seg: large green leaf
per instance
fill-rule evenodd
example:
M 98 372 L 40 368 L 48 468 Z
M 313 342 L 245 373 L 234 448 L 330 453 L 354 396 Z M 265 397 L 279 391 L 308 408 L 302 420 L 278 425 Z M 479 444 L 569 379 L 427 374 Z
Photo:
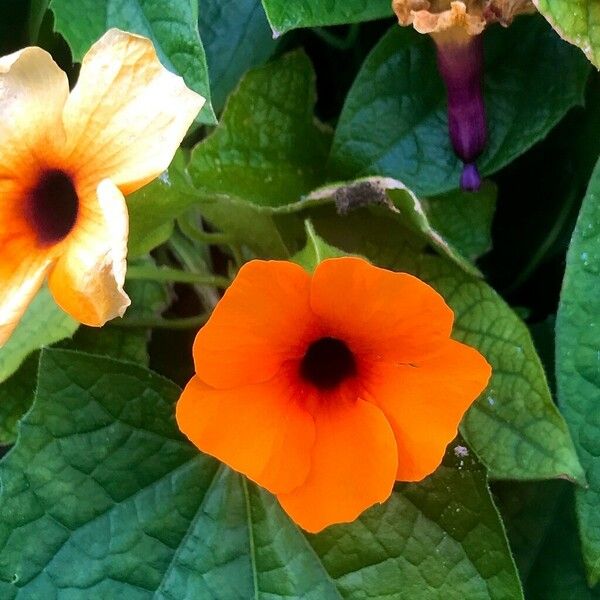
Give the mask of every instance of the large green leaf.
M 316 98 L 315 77 L 310 61 L 304 53 L 296 51 L 247 74 L 236 91 L 230 96 L 220 123 L 213 134 L 194 148 L 188 170 L 197 191 L 198 207 L 203 216 L 215 227 L 229 234 L 262 257 L 286 257 L 289 253 L 272 215 L 275 209 L 298 201 L 302 196 L 322 183 L 325 177 L 325 166 L 331 135 L 314 119 L 313 112 Z
M 141 599 L 159 598 L 280 599 L 288 598 L 411 599 L 432 587 L 441 599 L 518 599 L 522 595 L 498 515 L 489 495 L 484 471 L 464 447 L 449 453 L 440 469 L 423 483 L 400 486 L 388 502 L 367 512 L 353 524 L 331 527 L 318 536 L 306 536 L 289 521 L 272 496 L 198 452 L 181 437 L 173 420 L 173 404 L 180 392 L 173 384 L 135 365 L 60 350 L 46 350 L 42 356 L 39 386 L 34 407 L 22 423 L 16 447 L 2 462 L 2 501 L 0 505 L 0 594 L 5 598 L 91 597 Z
M 263 0 L 265 10 L 275 36 L 295 28 L 355 23 L 390 16 L 392 13 L 390 0 L 295 0 L 291 2 L 287 0 Z
M 600 6 L 596 0 L 532 0 L 538 9 L 563 38 L 581 48 L 590 61 L 600 68 Z
M 34 298 L 16 329 L 6 344 L 0 348 L 0 382 L 4 381 L 14 373 L 27 356 L 43 346 L 50 345 L 73 335 L 79 324 L 57 306 L 48 288 L 44 286 Z
M 37 376 L 39 356 L 39 352 L 33 352 L 8 379 L 0 384 L 0 445 L 12 444 L 16 440 L 18 421 L 32 405 L 37 384 Z
M 220 112 L 228 95 L 237 85 L 242 75 L 249 69 L 260 65 L 272 54 L 277 44 L 268 25 L 260 0 L 238 0 L 227 2 L 220 0 L 204 0 L 200 5 L 199 28 L 205 50 L 210 76 L 213 107 Z
M 527 327 L 500 297 L 484 281 L 469 274 L 444 258 L 433 255 L 407 230 L 386 218 L 365 212 L 356 212 L 341 219 L 322 210 L 321 214 L 313 214 L 312 219 L 316 229 L 325 240 L 346 251 L 362 254 L 380 266 L 412 273 L 429 283 L 442 294 L 455 313 L 454 337 L 480 350 L 493 367 L 493 375 L 488 388 L 467 413 L 461 426 L 463 434 L 495 478 L 524 480 L 564 477 L 583 482 L 583 473 L 566 425 L 553 402 L 544 372 Z
M 492 222 L 496 207 L 497 187 L 489 182 L 485 182 L 480 191 L 476 193 L 459 190 L 424 200 L 423 205 L 431 226 L 439 232 L 447 243 L 456 248 L 466 258 L 473 261 L 491 249 L 492 245 Z
M 302 51 L 296 51 L 283 56 L 277 61 L 252 71 L 245 76 L 239 87 L 230 97 L 220 123 L 213 134 L 194 148 L 189 166 L 189 172 L 194 184 L 205 195 L 223 195 L 240 198 L 260 206 L 278 206 L 296 201 L 303 195 L 321 184 L 325 176 L 325 165 L 330 143 L 330 134 L 316 122 L 313 113 L 316 97 L 315 76 L 310 60 Z
M 383 175 L 400 179 L 418 194 L 433 195 L 458 187 L 460 165 L 451 148 L 447 131 L 446 94 L 436 66 L 434 44 L 428 36 L 395 26 L 381 40 L 366 60 L 348 96 L 336 130 L 330 163 L 333 177 L 348 178 L 367 175 Z M 491 28 L 485 35 L 486 64 L 485 94 L 489 128 L 489 144 L 478 163 L 484 175 L 491 174 L 510 162 L 546 135 L 549 131 L 571 107 L 581 104 L 589 66 L 576 50 L 560 40 L 542 18 L 522 17 L 507 29 Z
M 115 27 L 150 38 L 155 45 L 159 58 L 166 68 L 182 76 L 189 87 L 203 96 L 207 101 L 198 118 L 199 122 L 211 124 L 217 123 L 210 99 L 210 89 L 205 55 L 198 31 L 198 9 L 196 0 L 80 0 L 76 2 L 69 0 L 50 0 L 50 7 L 54 14 L 56 30 L 66 39 L 76 60 L 80 61 L 92 44 L 102 36 L 108 29 Z
M 518 485 L 505 483 L 499 490 L 497 483 L 494 487 L 495 495 L 520 572 L 528 600 L 598 600 L 600 596 L 600 586 L 593 589 L 588 588 L 577 532 L 573 489 L 565 482 L 532 482 Z
M 567 263 L 557 320 L 557 343 L 556 366 L 559 403 L 572 431 L 579 455 L 587 474 L 589 488 L 577 491 L 577 503 L 584 557 L 591 582 L 600 581 L 600 354 L 600 163 L 598 163 L 591 180 L 575 229 L 567 257 Z

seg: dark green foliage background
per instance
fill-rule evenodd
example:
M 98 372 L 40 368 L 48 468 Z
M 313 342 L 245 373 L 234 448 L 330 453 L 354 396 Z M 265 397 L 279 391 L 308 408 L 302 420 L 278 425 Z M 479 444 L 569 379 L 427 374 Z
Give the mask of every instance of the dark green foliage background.
M 99 330 L 81 327 L 58 309 L 45 289 L 37 296 L 11 341 L 0 352 L 0 439 L 6 454 L 0 465 L 0 598 L 37 598 L 396 599 L 600 599 L 600 462 L 600 295 L 600 166 L 594 170 L 600 151 L 600 76 L 587 59 L 598 64 L 600 17 L 591 0 L 539 0 L 540 15 L 521 17 L 508 30 L 494 25 L 485 35 L 486 69 L 485 91 L 491 141 L 479 164 L 487 182 L 477 195 L 457 191 L 459 165 L 448 144 L 445 96 L 430 38 L 396 26 L 387 0 L 37 0 L 18 2 L 0 0 L 0 54 L 31 45 L 44 46 L 76 82 L 78 60 L 107 28 L 118 27 L 152 37 L 162 62 L 208 99 L 166 174 L 127 199 L 130 213 L 129 265 L 186 269 L 199 277 L 195 284 L 129 280 L 127 289 L 134 303 L 124 319 Z M 253 257 L 294 259 L 310 269 L 324 257 L 359 253 L 382 267 L 414 273 L 440 291 L 456 313 L 455 337 L 478 348 L 495 368 L 490 386 L 469 411 L 439 470 L 420 484 L 398 484 L 391 500 L 364 513 L 354 524 L 334 526 L 316 536 L 305 535 L 287 518 L 270 495 L 196 450 L 177 432 L 173 404 L 192 371 L 191 349 L 195 328 L 168 330 L 169 322 L 209 313 L 220 295 L 210 278 L 232 276 L 241 263 Z

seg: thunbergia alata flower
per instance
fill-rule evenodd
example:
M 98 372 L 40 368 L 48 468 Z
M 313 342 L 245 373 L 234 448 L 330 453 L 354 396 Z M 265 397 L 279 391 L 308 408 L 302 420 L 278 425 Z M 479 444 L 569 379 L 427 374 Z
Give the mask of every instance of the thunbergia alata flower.
M 419 481 L 437 469 L 465 411 L 485 388 L 492 370 L 479 351 L 450 338 L 454 315 L 437 291 L 413 276 L 378 268 L 361 259 L 348 257 L 323 261 L 312 275 L 296 264 L 280 261 L 251 261 L 243 267 L 196 338 L 193 351 L 196 371 L 177 404 L 177 425 L 200 450 L 214 456 L 275 494 L 283 508 L 300 527 L 314 533 L 333 523 L 353 521 L 363 510 L 390 497 L 395 481 Z
M 167 168 L 193 119 L 204 103 L 204 98 L 187 88 L 182 78 L 171 73 L 161 65 L 150 40 L 112 28 L 85 55 L 77 84 L 70 93 L 67 77 L 45 50 L 32 46 L 0 59 L 0 345 L 6 342 L 46 277 L 56 302 L 77 321 L 96 327 L 124 312 L 130 301 L 123 289 L 126 267 L 128 215 L 124 197 L 152 180 Z
M 466 0 L 462 1 L 440 0 L 393 0 L 393 7 L 401 25 L 413 25 L 417 32 L 431 34 L 436 44 L 438 67 L 447 88 L 449 133 L 454 150 L 464 164 L 460 181 L 461 189 L 475 191 L 481 186 L 481 178 L 475 162 L 485 148 L 487 140 L 487 127 L 483 94 L 483 83 L 484 69 L 482 32 L 489 23 L 498 22 L 505 26 L 509 25 L 517 14 L 534 11 L 531 0 Z

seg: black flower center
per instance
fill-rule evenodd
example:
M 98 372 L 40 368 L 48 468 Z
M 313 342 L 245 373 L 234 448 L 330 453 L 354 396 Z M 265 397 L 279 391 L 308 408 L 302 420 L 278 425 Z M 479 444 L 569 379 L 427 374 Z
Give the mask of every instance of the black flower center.
M 63 240 L 71 231 L 75 224 L 79 210 L 79 199 L 72 178 L 62 170 L 54 169 L 43 171 L 35 185 L 29 190 L 25 202 L 25 215 L 28 222 L 34 231 L 39 243 L 46 246 L 55 244 Z
M 302 360 L 300 367 L 300 374 L 302 378 L 322 390 L 329 390 L 335 388 L 345 379 L 356 374 L 356 365 L 354 355 L 343 341 L 330 337 L 323 337 L 310 345 Z

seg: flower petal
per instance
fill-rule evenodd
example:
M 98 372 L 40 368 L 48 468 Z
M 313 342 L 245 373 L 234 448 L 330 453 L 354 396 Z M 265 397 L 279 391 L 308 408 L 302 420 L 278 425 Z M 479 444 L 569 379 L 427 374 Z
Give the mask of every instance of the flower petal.
M 314 440 L 314 424 L 312 418 L 295 400 L 295 390 L 284 376 L 265 383 L 241 387 L 234 390 L 218 390 L 208 387 L 195 376 L 186 387 L 177 405 L 176 415 L 179 428 L 200 450 L 212 455 L 274 493 L 288 491 L 300 485 L 306 478 L 310 463 L 310 453 Z
M 151 40 L 112 28 L 93 46 L 83 59 L 79 79 L 65 106 L 64 119 L 72 161 L 78 164 L 80 173 L 96 182 L 109 177 L 125 194 L 129 194 L 156 177 L 167 168 L 192 121 L 204 103 L 204 98 L 187 88 L 182 78 L 166 70 L 159 61 Z
M 82 323 L 92 326 L 101 326 L 110 319 L 122 316 L 130 301 L 123 288 L 125 278 L 128 228 L 127 208 L 122 194 L 110 180 L 104 180 L 98 186 L 96 194 L 80 197 L 80 213 L 74 228 L 65 242 L 64 252 L 50 274 L 49 285 L 55 300 L 63 310 Z
M 399 453 L 397 479 L 401 481 L 419 481 L 434 471 L 441 463 L 446 447 L 456 436 L 459 424 L 465 412 L 485 388 L 491 375 L 491 367 L 479 352 L 470 347 L 453 340 L 449 340 L 439 346 L 438 351 L 414 365 L 375 364 L 366 386 L 368 399 L 377 404 L 387 416 L 395 434 Z
M 312 454 L 312 464 L 307 480 L 301 486 L 286 494 L 278 494 L 278 499 L 284 509 L 296 523 L 309 532 L 317 532 L 332 524 L 352 521 L 363 511 L 376 503 L 385 501 L 392 492 L 397 464 L 397 449 L 392 430 L 387 420 L 379 408 L 365 401 L 358 400 L 354 403 L 346 402 L 315 413 L 316 438 Z
M 310 276 L 299 265 L 283 261 L 264 261 L 254 260 L 244 265 L 216 307 L 208 322 L 197 335 L 194 346 L 195 365 L 197 376 L 210 386 L 224 388 L 270 380 L 278 372 L 284 362 L 303 355 L 309 338 L 316 328 L 309 304 Z
M 40 48 L 31 47 L 0 58 L 0 110 L 2 117 L 0 124 L 0 180 L 11 177 L 20 178 L 26 173 L 30 172 L 35 163 L 47 163 L 64 140 L 64 131 L 62 125 L 62 114 L 69 91 L 67 76 L 56 64 L 48 53 Z
M 417 278 L 405 273 L 398 273 L 375 267 L 360 258 L 347 257 L 326 260 L 319 264 L 313 276 L 310 299 L 313 312 L 322 319 L 329 335 L 344 340 L 354 352 L 372 356 L 380 356 L 399 361 L 410 362 L 421 353 L 426 353 L 441 340 L 448 338 L 452 330 L 453 313 L 439 294 L 428 285 Z

